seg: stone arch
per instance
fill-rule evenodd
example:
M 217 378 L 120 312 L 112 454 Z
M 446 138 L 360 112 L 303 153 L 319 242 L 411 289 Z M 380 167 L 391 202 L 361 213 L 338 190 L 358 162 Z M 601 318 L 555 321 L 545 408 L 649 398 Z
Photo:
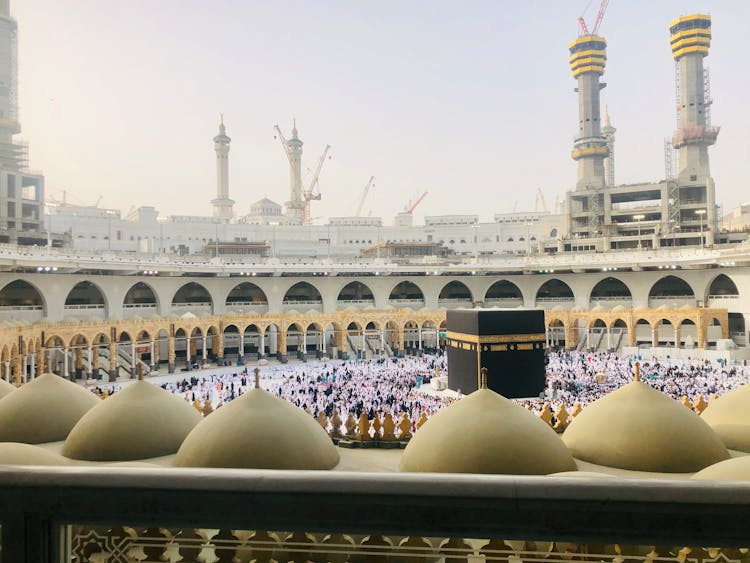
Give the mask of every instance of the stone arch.
M 281 337 L 281 331 L 279 327 L 276 323 L 268 323 L 263 330 L 264 339 L 262 354 L 264 355 L 277 356 L 279 353 L 279 341 Z
M 240 330 L 238 326 L 232 322 L 223 327 L 222 339 L 224 358 L 228 355 L 233 356 L 239 356 L 240 352 L 239 348 L 240 346 Z
M 207 310 L 209 313 L 213 311 L 213 300 L 209 291 L 202 284 L 195 282 L 188 282 L 180 287 L 175 293 L 172 299 L 171 304 L 173 309 L 184 310 L 188 309 Z
M 389 304 L 396 307 L 401 307 L 420 308 L 424 306 L 425 302 L 425 298 L 424 293 L 418 285 L 409 280 L 404 280 L 394 285 L 389 294 Z
M 652 341 L 653 326 L 651 321 L 644 317 L 636 319 L 636 320 L 633 326 L 633 333 L 630 338 L 631 343 L 635 346 L 639 343 L 647 343 L 650 345 Z
M 359 281 L 351 281 L 344 286 L 339 292 L 337 298 L 337 305 L 341 307 L 364 305 L 362 306 L 374 305 L 375 301 L 374 294 L 369 286 Z
M 88 346 L 88 340 L 84 334 L 78 333 L 71 338 L 69 342 L 68 347 L 84 346 Z
M 225 299 L 225 305 L 227 308 L 238 307 L 243 307 L 250 308 L 254 311 L 265 312 L 268 308 L 268 300 L 265 292 L 257 285 L 253 283 L 245 281 L 234 286 L 228 293 Z
M 155 337 L 154 356 L 152 359 L 152 364 L 157 368 L 162 362 L 169 363 L 169 341 L 168 330 L 161 328 L 156 331 Z
M 301 281 L 294 284 L 285 292 L 282 303 L 286 307 L 299 308 L 307 306 L 311 306 L 318 309 L 322 304 L 322 297 L 320 291 L 313 285 L 308 282 Z
M 245 326 L 242 331 L 243 335 L 243 348 L 242 352 L 243 358 L 247 353 L 256 354 L 260 354 L 260 329 L 256 324 L 250 323 Z
M 288 353 L 301 351 L 301 348 L 303 340 L 302 336 L 304 332 L 300 325 L 296 323 L 291 323 L 286 329 L 286 348 Z
M 345 332 L 341 324 L 335 321 L 330 321 L 325 326 L 325 336 L 324 336 L 327 348 L 337 348 L 336 353 L 340 353 L 346 348 L 345 343 Z
M 402 331 L 403 331 L 404 346 L 406 350 L 418 348 L 419 342 L 420 325 L 417 321 L 409 319 L 404 322 Z
M 596 318 L 591 320 L 589 324 L 589 328 L 607 329 L 607 324 L 603 319 L 599 318 Z
M 675 325 L 679 327 L 681 345 L 692 348 L 698 345 L 700 340 L 696 323 L 690 318 L 683 318 Z
M 105 317 L 108 315 L 108 307 L 105 293 L 101 289 L 97 284 L 87 280 L 83 280 L 75 284 L 68 293 L 66 297 L 65 304 L 65 309 L 103 309 Z
M 438 297 L 438 305 L 445 307 L 469 307 L 473 306 L 474 300 L 473 294 L 467 285 L 460 281 L 456 280 L 452 280 L 443 286 Z
M 392 320 L 387 320 L 385 323 L 385 340 L 388 345 L 395 354 L 400 353 L 403 346 L 402 329 L 396 321 Z
M 668 275 L 661 278 L 653 284 L 649 292 L 649 307 L 656 308 L 663 305 L 675 308 L 687 304 L 694 304 L 695 296 L 693 289 L 688 282 L 674 275 Z
M 536 293 L 535 300 L 537 304 L 547 302 L 571 302 L 575 300 L 574 293 L 568 284 L 557 278 L 553 278 L 544 282 L 538 289 Z
M 613 277 L 608 277 L 601 280 L 592 288 L 589 299 L 592 304 L 601 301 L 616 301 L 620 302 L 625 301 L 632 302 L 632 294 L 630 288 L 620 279 Z
M 45 363 L 48 367 L 48 371 L 59 375 L 63 375 L 64 359 L 66 347 L 64 339 L 59 335 L 54 334 L 48 336 L 45 343 L 47 357 L 47 361 Z M 14 344 L 11 349 L 11 358 L 15 357 L 17 346 Z
M 548 319 L 547 328 L 548 339 L 551 347 L 565 347 L 566 335 L 565 326 L 562 319 L 556 317 Z
M 324 348 L 325 330 L 320 323 L 312 321 L 314 322 L 309 322 L 305 328 L 304 333 L 303 350 L 305 354 L 315 354 L 319 352 L 322 353 Z
M 498 280 L 491 285 L 487 290 L 484 297 L 484 305 L 489 306 L 514 307 L 519 305 L 523 305 L 524 301 L 523 294 L 519 287 L 514 283 L 508 280 Z
M 0 291 L 0 308 L 10 308 L 30 310 L 42 310 L 42 316 L 46 315 L 47 308 L 45 299 L 43 293 L 32 283 L 21 279 L 17 279 L 6 284 Z
M 192 332 L 183 327 L 177 327 L 174 332 L 174 336 L 173 341 L 174 345 L 175 365 L 179 361 L 183 361 L 187 367 L 189 362 L 191 347 L 193 341 L 191 336 Z
M 656 344 L 660 346 L 663 342 L 666 346 L 675 342 L 676 332 L 676 327 L 670 318 L 662 317 L 655 323 L 654 327 L 657 333 Z
M 138 281 L 129 288 L 123 300 L 123 309 L 134 308 L 141 308 L 158 309 L 159 305 L 157 294 L 150 285 L 142 281 Z
M 205 329 L 206 345 L 207 353 L 215 357 L 219 357 L 221 356 L 220 352 L 223 347 L 220 342 L 222 334 L 220 333 L 219 328 L 215 325 L 210 325 Z
M 421 326 L 421 331 L 422 349 L 435 350 L 438 346 L 439 334 L 438 323 L 433 320 L 429 319 L 424 321 Z
M 721 273 L 712 279 L 706 290 L 705 299 L 723 299 L 739 297 L 739 291 L 734 281 L 728 276 L 728 275 Z

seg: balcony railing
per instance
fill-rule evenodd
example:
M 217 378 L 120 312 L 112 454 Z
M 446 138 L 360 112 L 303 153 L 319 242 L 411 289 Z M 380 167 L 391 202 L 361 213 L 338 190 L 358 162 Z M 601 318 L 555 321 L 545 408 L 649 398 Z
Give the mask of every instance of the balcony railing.
M 473 300 L 469 298 L 448 298 L 444 299 L 438 299 L 438 305 L 439 307 L 448 309 L 453 308 L 462 308 L 469 307 L 469 308 L 473 306 Z
M 505 560 L 517 561 L 654 562 L 729 563 L 747 558 L 737 549 L 750 545 L 750 483 L 676 480 L 596 479 L 445 474 L 409 474 L 199 469 L 83 467 L 5 467 L 0 469 L 0 511 L 3 562 L 34 562 L 228 561 L 235 560 L 406 562 Z
M 425 302 L 424 299 L 410 299 L 389 299 L 389 304 L 397 308 L 420 308 L 425 306 Z

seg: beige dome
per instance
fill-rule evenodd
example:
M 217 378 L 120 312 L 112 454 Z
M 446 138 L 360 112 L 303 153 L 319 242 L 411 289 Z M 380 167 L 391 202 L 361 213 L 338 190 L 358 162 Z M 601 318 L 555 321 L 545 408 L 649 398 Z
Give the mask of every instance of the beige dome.
M 415 434 L 402 454 L 400 465 L 400 471 L 417 472 L 467 473 L 534 475 L 576 470 L 576 464 L 564 445 L 552 429 L 540 419 L 527 410 L 491 390 L 482 388 L 432 416 Z
M 0 379 L 0 400 L 4 397 L 17 389 L 14 385 L 4 380 Z
M 67 465 L 71 462 L 63 457 L 53 452 L 38 446 L 29 444 L 12 442 L 4 442 L 0 444 L 0 465 L 40 465 L 47 466 Z
M 313 418 L 301 409 L 260 389 L 254 389 L 218 409 L 199 423 L 185 439 L 174 460 L 174 466 L 191 467 L 255 468 L 264 469 L 331 469 L 339 462 L 339 455 L 329 436 Z
M 746 384 L 729 392 L 722 396 L 710 402 L 709 406 L 703 411 L 701 418 L 712 427 L 722 440 L 727 448 L 746 452 L 750 452 L 750 384 Z
M 0 441 L 36 444 L 64 440 L 77 421 L 89 410 L 99 403 L 100 399 L 84 388 L 53 374 L 47 373 L 24 385 L 0 400 Z
M 592 463 L 608 467 L 639 471 L 678 473 L 695 472 L 730 456 L 719 438 L 703 420 L 691 410 L 641 381 L 634 381 L 599 399 L 581 411 L 573 420 L 563 434 L 562 439 L 574 457 Z
M 75 459 L 93 461 L 125 461 L 152 458 L 176 453 L 184 439 L 201 419 L 200 413 L 182 398 L 146 381 L 136 381 L 101 402 L 82 417 L 69 434 L 61 451 L 62 455 Z
M 743 456 L 726 460 L 710 466 L 693 475 L 691 479 L 702 480 L 721 480 L 744 481 L 750 481 L 750 456 Z

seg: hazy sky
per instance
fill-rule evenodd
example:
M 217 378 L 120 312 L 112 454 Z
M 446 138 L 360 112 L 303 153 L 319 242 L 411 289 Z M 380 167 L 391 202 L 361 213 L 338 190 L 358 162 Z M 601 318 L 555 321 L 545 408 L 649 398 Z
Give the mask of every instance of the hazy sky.
M 252 202 L 266 195 L 282 204 L 289 196 L 288 162 L 272 130 L 277 122 L 287 134 L 294 115 L 304 144 L 304 165 L 311 169 L 327 143 L 333 150 L 321 176 L 322 201 L 313 203 L 312 216 L 352 215 L 369 175 L 376 175 L 376 185 L 364 209 L 389 220 L 419 190 L 431 192 L 416 214 L 478 213 L 487 220 L 496 212 L 533 209 L 535 189 L 542 187 L 550 204 L 575 184 L 576 168 L 569 155 L 577 123 L 577 99 L 567 61 L 567 44 L 577 36 L 577 18 L 588 0 L 441 1 L 251 0 L 11 0 L 11 10 L 19 25 L 19 64 L 22 137 L 30 142 L 30 167 L 44 171 L 49 195 L 68 189 L 71 201 L 92 204 L 102 195 L 101 205 L 126 210 L 139 205 L 155 205 L 162 214 L 211 214 L 210 200 L 215 194 L 215 158 L 212 141 L 222 111 L 232 143 L 230 158 L 230 192 L 237 214 L 245 214 Z M 750 136 L 748 50 L 750 3 L 746 0 L 612 0 L 600 32 L 609 42 L 603 99 L 617 128 L 616 181 L 623 184 L 664 178 L 663 140 L 674 128 L 674 64 L 669 47 L 668 23 L 680 15 L 709 10 L 713 19 L 713 44 L 707 61 L 712 73 L 713 123 L 723 126 L 716 145 L 710 151 L 718 201 L 726 210 L 750 198 Z M 587 14 L 592 22 L 599 2 L 594 0 Z

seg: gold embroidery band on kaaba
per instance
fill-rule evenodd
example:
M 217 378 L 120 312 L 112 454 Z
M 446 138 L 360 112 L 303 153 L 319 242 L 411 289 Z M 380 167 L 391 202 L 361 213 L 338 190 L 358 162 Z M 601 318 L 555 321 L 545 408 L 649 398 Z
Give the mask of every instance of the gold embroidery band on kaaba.
M 499 335 L 486 335 L 482 336 L 471 334 L 446 331 L 446 339 L 452 341 L 473 343 L 476 344 L 506 344 L 511 343 L 516 344 L 525 343 L 542 342 L 546 341 L 546 337 L 545 333 L 527 334 Z

